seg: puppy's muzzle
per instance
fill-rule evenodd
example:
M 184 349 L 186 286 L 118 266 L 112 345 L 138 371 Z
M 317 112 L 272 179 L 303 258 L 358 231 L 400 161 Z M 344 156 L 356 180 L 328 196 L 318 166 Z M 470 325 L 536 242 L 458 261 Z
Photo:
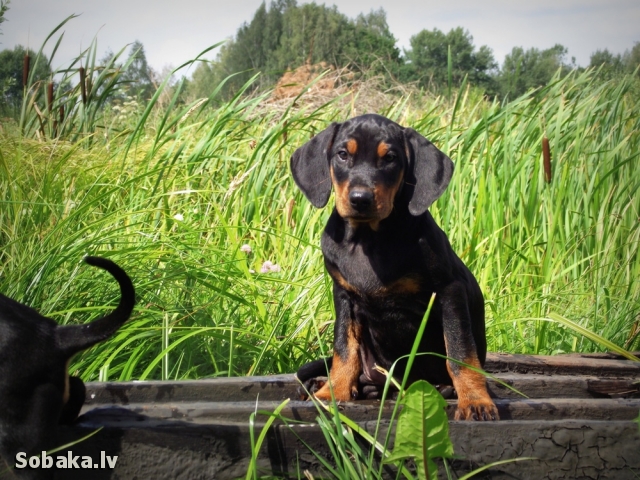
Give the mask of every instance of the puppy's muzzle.
M 373 191 L 365 188 L 353 188 L 349 193 L 349 202 L 354 211 L 361 215 L 364 214 L 370 213 L 375 200 Z

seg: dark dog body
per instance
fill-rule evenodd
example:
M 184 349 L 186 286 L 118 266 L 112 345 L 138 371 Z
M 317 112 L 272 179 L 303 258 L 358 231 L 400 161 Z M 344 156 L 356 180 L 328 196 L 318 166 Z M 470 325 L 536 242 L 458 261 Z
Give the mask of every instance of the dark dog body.
M 303 192 L 317 208 L 327 203 L 333 185 L 336 192 L 336 204 L 322 236 L 322 249 L 326 267 L 333 280 L 336 317 L 334 336 L 334 354 L 331 366 L 331 389 L 327 383 L 315 395 L 322 399 L 330 399 L 332 389 L 336 399 L 343 401 L 358 398 L 358 380 L 375 385 L 383 385 L 385 378 L 372 367 L 378 365 L 388 369 L 396 359 L 409 353 L 432 293 L 436 292 L 436 299 L 418 352 L 436 352 L 478 368 L 483 364 L 486 353 L 484 302 L 480 288 L 469 270 L 453 251 L 445 234 L 437 225 L 427 209 L 445 190 L 453 172 L 452 161 L 418 133 L 377 115 L 364 115 L 340 124 L 333 124 L 295 152 L 291 162 L 294 179 Z M 456 418 L 496 419 L 497 411 L 487 392 L 485 378 L 479 373 L 433 355 L 416 356 L 409 380 L 425 379 L 433 383 L 454 384 L 459 400 Z M 396 374 L 402 374 L 406 362 L 401 361 Z
M 81 379 L 68 375 L 68 363 L 74 354 L 110 337 L 129 317 L 134 306 L 135 294 L 131 281 L 124 271 L 111 261 L 96 257 L 86 257 L 85 262 L 106 270 L 113 275 L 119 284 L 122 296 L 118 307 L 110 314 L 89 324 L 82 325 L 60 326 L 54 321 L 41 315 L 35 310 L 0 294 L 0 454 L 8 465 L 13 465 L 17 453 L 37 454 L 54 446 L 58 423 L 70 423 L 75 420 L 84 402 L 85 389 Z

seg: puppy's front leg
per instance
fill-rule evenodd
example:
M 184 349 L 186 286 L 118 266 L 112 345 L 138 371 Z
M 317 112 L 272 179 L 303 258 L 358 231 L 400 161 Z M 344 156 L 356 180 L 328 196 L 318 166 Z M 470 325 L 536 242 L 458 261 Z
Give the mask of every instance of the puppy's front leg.
M 329 378 L 335 399 L 339 401 L 355 400 L 358 396 L 358 378 L 362 370 L 359 348 L 361 335 L 361 326 L 353 319 L 349 297 L 346 291 L 334 283 L 333 293 L 336 312 L 336 320 L 334 328 L 334 353 Z M 328 382 L 314 395 L 320 400 L 331 400 L 331 390 Z
M 441 291 L 440 300 L 442 307 L 442 319 L 447 356 L 478 369 L 482 368 L 478 356 L 476 345 L 474 340 L 466 290 L 460 282 L 454 282 Z M 485 376 L 480 373 L 451 361 L 447 359 L 447 369 L 452 380 L 458 396 L 458 405 L 454 420 L 498 420 L 499 416 L 496 406 L 488 394 Z

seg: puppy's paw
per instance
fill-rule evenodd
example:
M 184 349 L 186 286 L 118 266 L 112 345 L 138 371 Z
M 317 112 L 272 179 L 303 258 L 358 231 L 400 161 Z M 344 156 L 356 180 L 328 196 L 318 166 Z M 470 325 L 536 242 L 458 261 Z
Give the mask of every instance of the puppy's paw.
M 324 376 L 318 376 L 320 377 L 311 378 L 301 382 L 297 389 L 297 395 L 300 400 L 308 400 L 310 395 L 314 395 L 320 390 L 324 387 L 328 380 L 328 377 Z
M 369 400 L 373 400 L 380 399 L 384 390 L 379 385 L 369 384 L 365 384 L 361 386 L 359 397 L 365 399 Z
M 352 401 L 358 399 L 358 389 L 357 384 L 349 385 L 347 382 L 341 383 L 336 382 L 331 388 L 329 383 L 327 382 L 322 387 L 314 396 L 319 400 L 323 400 L 328 402 L 332 400 L 332 389 L 333 391 L 333 397 L 337 401 Z
M 383 396 L 386 379 L 383 377 L 379 379 L 372 380 L 369 376 L 363 373 L 358 379 L 359 399 L 374 400 L 380 400 Z M 398 392 L 393 383 L 390 385 L 385 398 L 388 400 L 396 400 L 398 396 Z
M 453 399 L 457 398 L 457 395 L 455 390 L 452 385 L 440 384 L 434 384 L 433 386 L 437 389 L 441 396 L 445 399 Z
M 454 420 L 492 421 L 499 420 L 499 414 L 495 404 L 488 398 L 486 399 L 466 400 L 459 400 Z

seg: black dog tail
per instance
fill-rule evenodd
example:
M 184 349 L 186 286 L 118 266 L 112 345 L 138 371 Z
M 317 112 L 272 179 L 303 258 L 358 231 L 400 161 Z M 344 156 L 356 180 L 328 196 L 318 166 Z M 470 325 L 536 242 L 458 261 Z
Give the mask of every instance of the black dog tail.
M 87 324 L 61 326 L 57 328 L 56 333 L 57 345 L 61 352 L 68 358 L 74 354 L 90 347 L 112 336 L 130 316 L 135 303 L 135 291 L 130 278 L 121 268 L 112 261 L 99 257 L 87 256 L 84 260 L 89 264 L 108 271 L 117 281 L 120 285 L 121 297 L 119 304 L 113 312 L 99 319 Z
M 331 355 L 330 357 L 322 358 L 315 360 L 303 365 L 296 372 L 295 376 L 303 383 L 313 378 L 323 376 L 328 376 L 330 369 L 331 371 L 333 358 Z

